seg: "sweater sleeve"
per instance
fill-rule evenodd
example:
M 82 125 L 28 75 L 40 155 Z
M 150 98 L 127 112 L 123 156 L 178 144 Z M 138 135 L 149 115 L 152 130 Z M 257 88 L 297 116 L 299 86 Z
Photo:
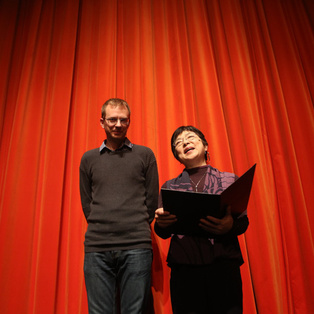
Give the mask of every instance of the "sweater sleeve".
M 159 185 L 158 174 L 158 170 L 156 160 L 154 155 L 152 151 L 151 152 L 151 156 L 146 172 L 145 184 L 146 190 L 146 204 L 148 209 L 149 217 L 149 224 L 153 221 L 155 213 L 156 208 L 157 210 L 158 200 L 158 193 Z
M 80 166 L 79 171 L 80 179 L 79 183 L 80 189 L 80 193 L 82 209 L 86 219 L 86 221 L 90 213 L 90 204 L 92 200 L 92 192 L 90 176 L 88 174 L 87 165 L 87 161 L 85 155 L 83 155 Z

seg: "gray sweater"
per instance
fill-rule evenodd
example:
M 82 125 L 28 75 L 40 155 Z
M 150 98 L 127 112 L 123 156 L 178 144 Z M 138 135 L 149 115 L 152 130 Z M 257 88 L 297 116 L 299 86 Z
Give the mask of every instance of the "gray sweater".
M 80 191 L 82 207 L 88 226 L 85 236 L 85 252 L 99 252 L 111 250 L 120 250 L 140 248 L 151 248 L 151 233 L 150 224 L 154 217 L 154 213 L 158 205 L 158 174 L 156 160 L 153 151 L 145 146 L 135 145 L 126 140 L 126 144 L 119 150 L 111 151 L 103 145 L 99 148 L 87 151 L 82 157 L 80 167 Z

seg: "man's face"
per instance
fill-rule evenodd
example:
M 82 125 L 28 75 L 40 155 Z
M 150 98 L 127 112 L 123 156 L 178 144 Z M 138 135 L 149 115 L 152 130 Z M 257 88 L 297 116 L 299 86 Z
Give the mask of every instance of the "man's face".
M 123 106 L 115 106 L 108 105 L 106 108 L 106 113 L 105 117 L 100 119 L 100 124 L 104 129 L 106 133 L 108 141 L 123 141 L 126 136 L 127 131 L 129 126 L 129 112 L 127 108 Z

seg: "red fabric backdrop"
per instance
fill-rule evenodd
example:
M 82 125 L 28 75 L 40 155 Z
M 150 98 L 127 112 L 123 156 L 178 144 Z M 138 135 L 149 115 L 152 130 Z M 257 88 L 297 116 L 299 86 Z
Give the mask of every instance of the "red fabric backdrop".
M 172 132 L 180 125 L 192 124 L 204 131 L 210 147 L 211 164 L 221 170 L 234 172 L 240 175 L 257 162 L 257 170 L 248 211 L 250 222 L 249 230 L 240 239 L 245 262 L 242 270 L 244 285 L 244 313 L 314 313 L 314 250 L 313 246 L 314 216 L 313 180 L 314 128 L 313 98 L 314 94 L 313 28 L 314 4 L 313 0 L 111 0 L 0 0 L 0 140 L 0 313 L 88 313 L 83 274 L 83 244 L 86 225 L 81 208 L 78 187 L 78 168 L 82 152 L 100 145 L 105 135 L 99 125 L 100 107 L 107 98 L 120 97 L 130 102 L 132 118 L 128 136 L 133 142 L 151 147 L 156 154 L 160 175 L 160 184 L 178 174 L 182 168 L 172 156 L 169 143 Z M 155 313 L 171 313 L 169 294 L 169 271 L 165 262 L 169 243 L 152 234 L 154 247 L 153 288 Z

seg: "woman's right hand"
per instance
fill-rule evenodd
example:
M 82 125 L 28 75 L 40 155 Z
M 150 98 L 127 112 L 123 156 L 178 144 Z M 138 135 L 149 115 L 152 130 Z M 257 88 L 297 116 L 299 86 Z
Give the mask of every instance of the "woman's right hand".
M 166 228 L 174 224 L 177 220 L 176 216 L 166 211 L 165 212 L 163 208 L 158 208 L 155 212 L 155 216 L 156 222 L 160 228 Z

